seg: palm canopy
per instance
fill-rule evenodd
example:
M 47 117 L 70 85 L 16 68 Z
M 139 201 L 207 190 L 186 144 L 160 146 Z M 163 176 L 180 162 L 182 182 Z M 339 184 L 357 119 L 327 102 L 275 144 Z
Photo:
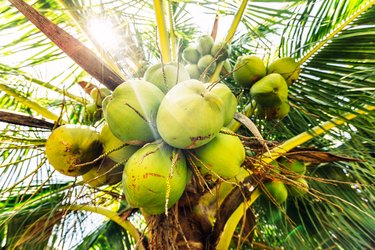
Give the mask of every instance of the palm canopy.
M 74 50 L 68 47 L 61 49 L 54 44 L 63 41 L 61 36 L 53 43 L 13 6 L 15 1 L 3 1 L 0 18 L 0 121 L 1 134 L 0 201 L 0 240 L 2 247 L 43 249 L 47 246 L 71 249 L 103 248 L 126 249 L 142 245 L 142 232 L 148 227 L 139 212 L 130 210 L 123 197 L 120 185 L 91 188 L 80 180 L 60 175 L 49 165 L 44 153 L 44 146 L 52 128 L 61 123 L 77 123 L 100 127 L 101 122 L 88 115 L 85 106 L 93 101 L 84 89 L 85 83 L 112 88 L 125 79 L 142 76 L 148 66 L 166 56 L 161 41 L 170 40 L 172 50 L 168 50 L 172 59 L 180 60 L 180 52 L 203 32 L 211 31 L 212 22 L 202 27 L 196 25 L 194 8 L 200 8 L 206 18 L 217 19 L 219 31 L 223 21 L 238 15 L 241 3 L 246 4 L 239 26 L 231 40 L 232 50 L 230 61 L 233 66 L 238 56 L 245 54 L 257 54 L 268 64 L 278 57 L 291 56 L 302 66 L 299 78 L 289 89 L 289 101 L 292 108 L 287 117 L 277 122 L 261 120 L 248 109 L 251 99 L 234 81 L 232 76 L 228 75 L 222 79 L 235 93 L 239 101 L 238 112 L 247 113 L 265 140 L 275 143 L 288 151 L 298 146 L 300 151 L 315 149 L 357 159 L 354 161 L 336 161 L 310 153 L 304 156 L 309 163 L 306 177 L 309 182 L 310 193 L 302 198 L 290 199 L 282 206 L 275 206 L 265 195 L 252 202 L 252 209 L 240 212 L 239 220 L 245 214 L 246 221 L 231 233 L 223 230 L 222 238 L 233 245 L 229 247 L 256 248 L 278 247 L 295 248 L 305 245 L 306 249 L 317 248 L 370 249 L 374 246 L 375 221 L 374 206 L 374 129 L 375 37 L 374 28 L 375 2 L 367 0 L 355 1 L 334 0 L 320 1 L 252 1 L 247 2 L 168 1 L 164 14 L 155 8 L 160 1 L 27 1 L 36 10 L 70 34 L 92 51 L 92 61 L 74 62 Z M 90 30 L 90 21 L 98 17 L 111 20 L 119 40 L 110 44 L 99 41 Z M 170 32 L 160 33 L 160 23 L 155 23 L 155 16 L 165 20 Z M 94 67 L 95 63 L 105 69 L 110 80 L 105 81 Z M 240 126 L 238 133 L 244 136 L 253 136 L 246 128 Z M 258 158 L 265 149 L 258 146 L 253 150 Z M 78 52 L 87 53 L 86 48 L 80 48 Z M 235 215 L 227 219 L 236 221 Z M 103 215 L 112 220 L 107 220 L 97 214 Z M 235 31 L 234 24 L 228 30 Z M 256 223 L 255 230 L 250 230 Z

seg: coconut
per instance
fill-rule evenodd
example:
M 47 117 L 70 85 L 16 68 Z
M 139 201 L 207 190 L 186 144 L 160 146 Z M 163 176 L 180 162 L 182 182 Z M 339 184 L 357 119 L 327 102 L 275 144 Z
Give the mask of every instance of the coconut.
M 219 61 L 223 61 L 227 59 L 229 56 L 231 52 L 231 48 L 229 44 L 224 41 L 220 41 L 222 42 L 214 43 L 214 44 L 211 49 L 211 55 Z
M 126 164 L 123 174 L 123 187 L 126 199 L 129 205 L 133 207 L 142 208 L 147 214 L 160 214 L 164 212 L 166 206 L 169 208 L 179 200 L 183 193 L 188 180 L 188 172 L 185 158 L 181 151 L 173 148 L 164 143 L 151 143 L 147 144 L 132 155 Z
M 197 64 L 187 64 L 186 66 L 185 64 L 185 69 L 187 70 L 189 74 L 191 79 L 199 79 L 201 74 L 201 72 Z
M 159 138 L 159 135 L 155 124 L 157 112 L 161 101 L 164 96 L 163 92 L 153 84 L 143 80 L 130 80 L 121 84 L 114 90 L 112 95 L 109 100 L 105 99 L 103 105 L 104 116 L 113 134 L 122 141 L 129 143 L 136 143 L 149 142 Z
M 197 49 L 199 52 L 201 56 L 203 56 L 209 54 L 210 54 L 212 46 L 213 46 L 214 42 L 213 38 L 209 35 L 203 35 L 199 37 L 198 36 L 197 43 L 198 41 Z
M 107 123 L 105 123 L 105 124 L 102 128 L 100 134 L 100 141 L 102 142 L 103 146 L 104 152 L 108 153 L 109 151 L 108 157 L 112 160 L 118 163 L 127 161 L 133 153 L 137 151 L 140 147 L 140 146 L 129 145 L 124 142 L 113 135 Z
M 250 90 L 251 95 L 258 105 L 265 107 L 274 107 L 278 106 L 287 101 L 288 95 L 288 86 L 284 78 L 280 74 L 276 73 L 271 74 L 264 77 L 253 85 Z
M 266 75 L 266 68 L 262 60 L 258 57 L 254 55 L 244 55 L 239 57 L 238 56 L 233 72 L 233 76 L 236 83 L 245 88 L 250 88 L 253 84 Z
M 107 157 L 105 157 L 103 161 L 100 161 L 92 168 L 86 173 L 82 175 L 83 181 L 93 187 L 99 187 L 105 185 L 114 185 L 120 182 L 121 181 L 123 172 L 124 166 L 123 164 L 118 164 Z
M 287 116 L 290 110 L 290 104 L 289 106 L 288 102 L 282 102 L 279 106 L 273 107 L 268 107 L 258 106 L 257 109 L 257 114 L 262 118 L 264 118 L 268 120 L 282 119 Z
M 288 191 L 284 183 L 278 180 L 274 180 L 274 181 L 264 183 L 264 185 L 268 192 L 266 195 L 268 195 L 268 193 L 272 196 L 269 198 L 275 201 L 280 204 L 286 201 L 288 196 Z
M 202 73 L 206 71 L 207 72 L 211 74 L 213 73 L 216 67 L 216 62 L 213 57 L 213 56 L 209 54 L 200 58 L 197 64 L 197 65 L 199 69 Z
M 228 125 L 233 119 L 235 112 L 236 114 L 237 108 L 237 99 L 228 86 L 222 83 L 218 83 L 214 84 L 210 83 L 206 83 L 205 86 L 207 89 L 213 93 L 218 95 L 222 100 L 224 104 L 224 126 Z
M 276 73 L 278 73 L 283 76 L 283 77 L 286 81 L 288 85 L 289 86 L 298 79 L 300 71 L 300 67 L 298 63 L 293 59 L 295 58 L 287 57 L 283 57 L 285 58 L 280 58 L 276 60 L 269 65 L 267 69 L 267 74 Z
M 297 178 L 295 181 L 295 185 L 287 185 L 288 191 L 291 196 L 296 197 L 300 197 L 304 195 L 308 192 L 309 187 L 307 182 L 306 179 L 302 178 Z
M 170 145 L 177 148 L 186 149 L 197 148 L 209 142 L 218 134 L 224 123 L 224 106 L 223 102 L 219 96 L 206 89 L 203 83 L 194 79 L 182 82 L 177 85 L 168 92 L 160 105 L 157 116 L 157 127 L 162 139 Z
M 193 158 L 193 160 L 199 169 L 202 175 L 209 179 L 216 179 L 218 176 L 224 179 L 228 179 L 232 178 L 238 174 L 241 166 L 245 159 L 245 150 L 238 136 L 233 133 L 230 129 L 226 128 L 222 128 L 221 132 L 212 140 L 208 143 L 201 147 L 197 148 L 192 151 L 197 159 Z
M 144 75 L 144 80 L 145 80 L 154 84 L 165 93 L 171 88 L 178 83 L 182 81 L 190 79 L 189 73 L 182 64 L 172 63 L 164 64 L 158 63 L 153 65 L 147 69 Z
M 110 90 L 106 88 L 101 88 L 95 87 L 90 91 L 90 95 L 94 101 L 97 106 L 101 107 L 103 102 L 104 98 L 112 94 Z
M 99 138 L 99 133 L 94 128 L 83 125 L 75 125 L 70 124 L 66 125 L 63 125 L 53 130 L 51 134 L 48 138 L 45 145 L 45 152 L 48 160 L 53 167 L 59 172 L 65 175 L 75 177 L 83 174 L 89 171 L 93 166 L 93 164 L 86 164 L 82 166 L 77 166 L 91 161 L 99 157 L 102 152 L 102 145 Z
M 192 64 L 196 64 L 201 56 L 197 48 L 193 47 L 194 46 L 189 46 L 184 49 L 182 53 L 182 58 L 187 62 Z
M 283 157 L 279 159 L 280 166 L 281 165 L 286 171 L 283 172 L 294 172 L 301 175 L 305 174 L 306 170 L 306 166 L 303 161 L 302 161 L 295 159 L 290 159 Z

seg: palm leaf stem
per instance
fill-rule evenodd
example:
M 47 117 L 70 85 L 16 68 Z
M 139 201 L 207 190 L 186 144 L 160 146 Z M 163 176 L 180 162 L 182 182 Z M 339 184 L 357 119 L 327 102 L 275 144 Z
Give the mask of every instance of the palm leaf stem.
M 216 247 L 216 249 L 229 249 L 229 245 L 231 242 L 231 240 L 239 222 L 248 208 L 253 204 L 256 199 L 260 196 L 262 192 L 257 188 L 252 193 L 247 201 L 242 203 L 241 204 L 232 214 L 229 218 L 219 239 L 219 241 Z
M 9 87 L 4 84 L 0 83 L 0 90 L 3 91 L 10 96 L 14 97 L 17 100 L 26 106 L 30 108 L 41 115 L 45 118 L 49 119 L 56 122 L 56 121 L 60 121 L 63 123 L 67 123 L 67 122 L 63 120 L 58 116 L 40 105 L 38 103 L 31 100 L 19 94 L 13 89 Z
M 242 18 L 246 8 L 248 1 L 249 0 L 243 0 L 236 14 L 229 30 L 225 39 L 225 43 L 230 44 L 233 38 L 239 24 Z M 210 82 L 213 82 L 218 81 L 224 62 L 219 62 L 210 80 Z
M 118 75 L 90 50 L 83 44 L 64 30 L 42 15 L 36 10 L 22 0 L 9 0 L 15 7 L 41 31 L 73 60 L 91 75 L 110 89 L 113 90 L 125 80 L 122 77 Z
M 317 52 L 320 49 L 329 41 L 345 28 L 353 21 L 375 4 L 375 0 L 371 0 L 361 8 L 349 18 L 335 29 L 335 30 L 320 42 L 307 53 L 304 57 L 299 60 L 298 64 L 301 65 Z
M 122 219 L 117 213 L 105 208 L 101 207 L 92 206 L 86 205 L 79 205 L 71 204 L 68 206 L 63 206 L 62 208 L 70 210 L 86 211 L 96 213 L 104 216 L 113 221 L 119 225 L 125 230 L 130 233 L 130 235 L 134 238 L 136 242 L 138 242 L 142 239 L 138 231 L 131 222 Z M 140 246 L 139 244 L 140 249 L 145 249 L 144 248 L 141 243 Z
M 168 7 L 167 5 L 168 10 L 169 24 L 170 33 L 171 51 L 171 59 L 172 61 L 176 61 L 178 60 L 177 56 L 176 43 L 176 38 L 174 24 L 173 15 L 174 15 L 171 1 L 168 1 Z
M 163 7 L 163 0 L 154 0 L 154 7 L 157 26 L 159 38 L 159 43 L 161 55 L 162 62 L 164 63 L 168 63 L 171 61 L 171 57 L 170 50 L 168 33 L 165 18 Z
M 74 23 L 74 27 L 79 29 L 82 34 L 95 46 L 98 53 L 101 52 L 100 54 L 103 58 L 106 63 L 116 74 L 120 76 L 124 79 L 126 79 L 126 78 L 119 68 L 117 64 L 110 58 L 107 53 L 102 53 L 102 50 L 97 42 L 90 38 L 88 34 L 86 29 L 82 26 L 78 20 L 82 18 L 80 16 L 76 14 L 76 12 L 71 10 L 71 6 L 68 5 L 68 1 L 66 1 L 58 0 L 58 3 L 65 9 L 67 9 L 67 13 L 70 18 L 73 22 Z
M 286 141 L 282 144 L 278 146 L 271 149 L 270 151 L 263 154 L 260 157 L 261 160 L 259 164 L 261 168 L 261 166 L 269 164 L 274 160 L 283 155 L 291 150 L 316 137 L 327 132 L 327 131 L 345 123 L 350 120 L 354 119 L 360 115 L 364 115 L 371 111 L 375 110 L 375 106 L 366 105 L 361 109 L 356 109 L 354 112 L 346 113 L 341 117 L 336 117 L 329 120 L 320 125 L 316 126 L 310 130 L 304 132 Z M 242 181 L 248 176 L 248 172 L 244 170 L 237 177 L 238 181 Z
M 43 119 L 36 118 L 32 116 L 28 115 L 21 114 L 13 112 L 2 110 L 0 110 L 0 121 L 13 124 L 26 126 L 40 128 L 48 129 L 52 129 L 54 127 L 54 123 L 49 122 Z M 23 137 L 22 140 L 26 140 Z

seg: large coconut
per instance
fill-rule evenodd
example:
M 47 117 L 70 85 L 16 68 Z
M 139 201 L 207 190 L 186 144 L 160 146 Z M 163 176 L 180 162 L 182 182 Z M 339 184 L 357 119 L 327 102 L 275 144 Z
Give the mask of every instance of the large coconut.
M 219 96 L 206 89 L 203 83 L 194 79 L 182 82 L 177 85 L 168 92 L 160 105 L 157 117 L 157 128 L 163 140 L 173 147 L 185 149 L 197 148 L 207 143 L 215 137 L 219 132 L 224 123 L 224 106 L 223 102 Z
M 99 138 L 99 133 L 92 127 L 81 125 L 74 125 L 71 124 L 67 125 L 63 125 L 52 131 L 52 132 L 46 142 L 45 151 L 47 158 L 51 165 L 59 172 L 65 175 L 72 176 L 79 176 L 89 171 L 94 166 L 91 164 L 87 164 L 83 166 L 76 166 L 88 162 L 89 162 L 99 157 L 102 152 L 102 145 Z
M 160 214 L 165 211 L 166 203 L 168 208 L 172 206 L 179 200 L 183 193 L 188 180 L 186 161 L 184 156 L 181 151 L 173 148 L 164 143 L 152 143 L 147 144 L 132 155 L 126 164 L 123 175 L 123 187 L 126 198 L 130 206 L 142 208 L 147 214 Z
M 172 63 L 166 64 L 158 63 L 153 65 L 147 69 L 144 75 L 144 80 L 145 80 L 154 84 L 165 93 L 166 93 L 174 86 L 178 83 L 187 80 L 191 78 L 189 73 L 182 64 Z
M 258 105 L 265 107 L 273 107 L 281 105 L 283 102 L 287 102 L 288 94 L 288 86 L 284 78 L 280 74 L 276 73 L 272 73 L 264 77 L 258 81 L 251 87 L 250 92 L 251 95 Z
M 193 150 L 193 154 L 195 155 L 197 159 L 193 158 L 193 160 L 200 170 L 201 174 L 204 176 L 216 179 L 218 176 L 225 179 L 229 179 L 235 176 L 239 173 L 240 168 L 245 159 L 245 150 L 240 140 L 237 135 L 233 134 L 231 130 L 227 128 L 222 128 L 221 132 L 211 141 L 203 146 Z
M 105 185 L 113 185 L 118 183 L 121 181 L 123 172 L 124 166 L 123 164 L 118 164 L 107 157 L 105 157 L 104 160 L 98 161 L 95 166 L 88 171 L 88 172 L 82 175 L 83 181 L 93 187 L 97 187 Z
M 217 94 L 222 100 L 224 104 L 224 126 L 228 125 L 233 119 L 235 112 L 236 114 L 237 108 L 237 99 L 228 86 L 222 83 L 212 84 L 214 83 L 206 83 L 205 86 L 207 89 L 213 93 Z
M 266 68 L 262 60 L 258 57 L 254 55 L 244 55 L 239 57 L 238 56 L 233 72 L 233 76 L 236 83 L 245 88 L 250 88 L 253 84 L 266 75 Z
M 118 163 L 120 162 L 124 162 L 130 158 L 130 156 L 140 148 L 140 146 L 129 145 L 124 142 L 113 135 L 107 123 L 105 123 L 100 133 L 100 139 L 103 145 L 104 151 L 104 152 L 108 153 L 109 151 L 108 157 L 112 160 Z
M 113 92 L 112 96 L 106 98 L 103 102 L 103 106 L 104 116 L 113 134 L 122 141 L 131 143 L 148 142 L 152 141 L 159 137 L 155 122 L 157 113 L 160 103 L 164 96 L 163 92 L 153 84 L 143 80 L 130 80 L 118 86 Z

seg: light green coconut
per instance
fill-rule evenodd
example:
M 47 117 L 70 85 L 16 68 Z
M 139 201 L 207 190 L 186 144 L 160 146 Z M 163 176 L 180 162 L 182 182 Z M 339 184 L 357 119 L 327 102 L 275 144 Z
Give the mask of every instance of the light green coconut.
M 127 202 L 133 207 L 142 208 L 147 214 L 160 214 L 164 212 L 166 206 L 169 208 L 179 200 L 183 193 L 188 180 L 188 172 L 185 158 L 181 151 L 173 148 L 164 143 L 151 143 L 147 144 L 132 155 L 126 164 L 123 174 L 123 187 Z
M 157 127 L 162 139 L 170 145 L 177 148 L 186 149 L 197 148 L 211 141 L 219 132 L 224 123 L 224 106 L 223 102 L 219 96 L 206 89 L 203 83 L 194 79 L 182 82 L 177 85 L 168 92 L 159 107 L 157 118 Z
M 103 106 L 104 116 L 112 132 L 116 137 L 125 142 L 132 143 L 148 142 L 153 141 L 160 137 L 156 128 L 156 117 L 159 106 L 164 96 L 163 92 L 153 84 L 143 80 L 130 80 L 116 87 L 111 96 L 103 101 Z

